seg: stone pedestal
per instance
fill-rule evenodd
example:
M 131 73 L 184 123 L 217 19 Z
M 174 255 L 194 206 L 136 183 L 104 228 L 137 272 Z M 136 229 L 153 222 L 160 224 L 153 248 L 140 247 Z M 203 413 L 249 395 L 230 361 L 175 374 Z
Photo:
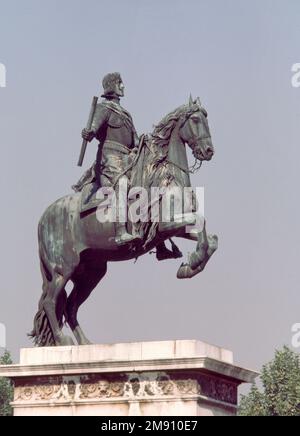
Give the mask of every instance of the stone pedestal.
M 45 415 L 102 416 L 231 416 L 236 414 L 238 386 L 242 383 L 252 383 L 259 374 L 233 365 L 233 357 L 231 352 L 202 342 L 191 340 L 177 341 L 129 343 L 106 345 L 77 346 L 21 349 L 20 364 L 0 367 L 0 376 L 9 377 L 15 384 L 13 407 L 15 416 Z

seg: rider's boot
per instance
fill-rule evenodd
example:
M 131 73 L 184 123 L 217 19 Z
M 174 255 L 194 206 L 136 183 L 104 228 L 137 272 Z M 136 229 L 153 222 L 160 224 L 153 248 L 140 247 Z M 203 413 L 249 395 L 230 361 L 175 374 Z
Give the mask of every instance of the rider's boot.
M 126 216 L 127 203 L 127 199 L 123 195 L 119 195 L 118 188 L 116 192 L 117 206 L 117 217 L 115 225 L 116 230 L 116 234 L 115 241 L 118 245 L 125 245 L 125 244 L 137 242 L 141 240 L 141 237 L 137 235 L 133 235 L 128 232 L 127 229 L 126 223 L 120 221 L 120 215 Z

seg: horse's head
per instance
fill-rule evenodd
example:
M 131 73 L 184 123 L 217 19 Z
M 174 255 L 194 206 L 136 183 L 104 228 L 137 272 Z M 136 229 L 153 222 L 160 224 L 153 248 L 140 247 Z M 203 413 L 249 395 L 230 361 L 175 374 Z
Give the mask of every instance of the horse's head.
M 181 124 L 179 134 L 182 140 L 191 148 L 196 159 L 202 161 L 207 161 L 211 160 L 214 154 L 214 149 L 211 138 L 207 117 L 207 112 L 202 106 L 199 98 L 194 101 L 191 96 L 186 112 L 181 117 Z

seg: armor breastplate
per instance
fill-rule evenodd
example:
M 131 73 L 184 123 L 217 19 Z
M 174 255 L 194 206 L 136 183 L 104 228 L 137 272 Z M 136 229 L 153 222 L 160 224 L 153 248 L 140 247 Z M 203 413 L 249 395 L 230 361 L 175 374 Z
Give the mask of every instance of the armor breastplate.
M 109 118 L 107 122 L 107 126 L 106 139 L 109 140 L 118 142 L 131 149 L 134 147 L 133 134 L 134 136 L 134 129 L 132 120 L 130 114 L 118 105 L 111 105 L 109 102 L 106 106 L 110 109 L 110 114 Z
M 108 121 L 108 125 L 113 128 L 121 128 L 123 125 L 124 127 L 125 120 L 122 116 L 114 112 L 112 112 L 110 116 Z

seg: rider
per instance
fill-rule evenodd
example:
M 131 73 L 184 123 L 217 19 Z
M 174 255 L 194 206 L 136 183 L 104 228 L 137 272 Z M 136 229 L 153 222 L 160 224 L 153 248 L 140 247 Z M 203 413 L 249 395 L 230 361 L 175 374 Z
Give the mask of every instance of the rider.
M 85 128 L 82 132 L 82 137 L 90 142 L 95 138 L 99 140 L 99 144 L 97 156 L 95 164 L 87 171 L 73 188 L 76 192 L 82 190 L 83 186 L 95 180 L 103 186 L 114 186 L 117 181 L 118 177 L 128 166 L 130 162 L 130 157 L 134 156 L 139 143 L 139 139 L 134 126 L 131 115 L 120 104 L 120 98 L 124 96 L 124 85 L 119 73 L 110 73 L 105 76 L 103 80 L 103 86 L 104 90 L 102 103 L 98 103 L 90 131 Z M 120 221 L 117 216 L 116 229 L 116 241 L 118 245 L 121 245 L 138 240 L 139 236 L 134 236 L 127 231 L 126 224 Z M 118 211 L 125 210 L 126 206 L 126 198 L 118 194 L 118 189 L 116 189 L 116 193 L 118 204 Z
M 76 192 L 81 191 L 84 186 L 89 183 L 95 181 L 103 186 L 114 186 L 118 180 L 118 177 L 127 169 L 129 164 L 134 157 L 139 143 L 139 139 L 130 113 L 123 108 L 120 104 L 120 98 L 124 96 L 124 85 L 120 73 L 109 73 L 104 78 L 102 83 L 104 90 L 102 103 L 98 103 L 90 131 L 84 128 L 82 132 L 82 138 L 90 142 L 95 138 L 99 141 L 99 146 L 96 161 L 92 167 L 88 169 L 78 182 L 73 188 Z M 121 245 L 139 240 L 140 236 L 134 236 L 128 232 L 125 223 L 120 222 L 117 215 L 116 230 L 116 244 Z M 162 260 L 169 258 L 181 257 L 181 252 L 172 245 L 173 251 L 168 250 L 162 242 L 157 248 L 157 259 Z M 117 202 L 118 206 L 117 210 L 124 210 L 127 206 L 126 201 L 123 197 L 118 195 L 118 189 L 116 189 Z

